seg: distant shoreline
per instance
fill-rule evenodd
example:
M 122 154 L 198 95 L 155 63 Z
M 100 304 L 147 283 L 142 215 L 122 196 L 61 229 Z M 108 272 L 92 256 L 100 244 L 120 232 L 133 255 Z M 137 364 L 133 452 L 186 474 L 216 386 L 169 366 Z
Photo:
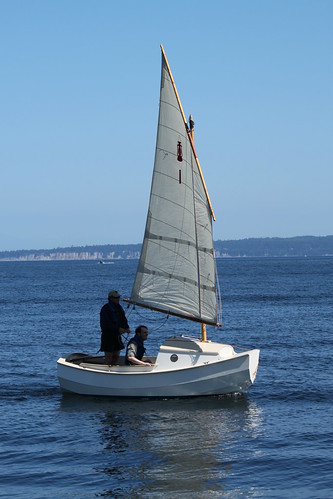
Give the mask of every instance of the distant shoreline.
M 237 240 L 214 241 L 215 258 L 225 258 L 268 257 L 309 257 L 313 256 L 322 257 L 328 257 L 333 256 L 333 235 L 327 236 L 300 236 L 288 238 L 253 238 Z M 115 244 L 110 245 L 93 245 L 77 247 L 68 247 L 51 249 L 0 251 L 0 261 L 71 261 L 83 260 L 102 261 L 131 260 L 140 258 L 141 244 L 127 244 L 123 245 Z

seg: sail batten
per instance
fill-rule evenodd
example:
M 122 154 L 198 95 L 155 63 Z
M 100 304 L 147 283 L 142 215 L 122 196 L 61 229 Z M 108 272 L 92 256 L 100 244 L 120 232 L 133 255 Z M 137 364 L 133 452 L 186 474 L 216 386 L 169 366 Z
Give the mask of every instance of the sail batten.
M 149 206 L 141 255 L 130 301 L 141 306 L 200 322 L 217 325 L 217 311 L 215 269 L 212 230 L 212 210 L 194 147 L 169 67 L 162 48 L 162 63 L 159 114 L 154 166 Z
M 145 237 L 149 238 L 151 241 L 156 240 L 158 241 L 173 242 L 177 244 L 182 244 L 187 246 L 191 246 L 197 248 L 199 252 L 200 251 L 209 253 L 213 254 L 213 249 L 211 248 L 201 247 L 197 247 L 193 242 L 186 239 L 171 238 L 171 237 L 146 232 Z
M 200 286 L 199 283 L 187 277 L 180 275 L 173 274 L 169 274 L 162 270 L 156 269 L 156 270 L 144 267 L 139 269 L 143 274 L 148 274 L 161 277 L 171 278 L 180 282 L 188 283 L 198 287 L 202 289 L 203 290 L 215 291 L 215 286 L 212 285 L 210 286 L 202 284 Z

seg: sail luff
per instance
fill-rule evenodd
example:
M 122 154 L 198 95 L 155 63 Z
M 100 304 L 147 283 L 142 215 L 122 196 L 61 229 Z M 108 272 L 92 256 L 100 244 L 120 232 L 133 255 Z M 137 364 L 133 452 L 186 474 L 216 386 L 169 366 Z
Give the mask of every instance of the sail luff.
M 173 87 L 180 110 L 181 114 L 183 118 L 186 130 L 193 152 L 198 168 L 199 172 L 207 198 L 207 199 L 214 222 L 216 220 L 210 199 L 202 171 L 197 154 L 196 153 L 193 138 L 188 126 L 188 125 L 182 106 L 172 73 L 162 44 L 160 46 L 166 65 Z

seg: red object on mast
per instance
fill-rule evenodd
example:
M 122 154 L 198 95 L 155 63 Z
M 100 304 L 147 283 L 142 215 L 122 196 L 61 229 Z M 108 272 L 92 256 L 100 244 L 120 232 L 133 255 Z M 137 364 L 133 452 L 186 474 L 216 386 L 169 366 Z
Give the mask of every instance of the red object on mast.
M 182 150 L 182 146 L 181 141 L 178 141 L 177 148 L 177 160 L 180 162 L 184 161 L 183 160 Z

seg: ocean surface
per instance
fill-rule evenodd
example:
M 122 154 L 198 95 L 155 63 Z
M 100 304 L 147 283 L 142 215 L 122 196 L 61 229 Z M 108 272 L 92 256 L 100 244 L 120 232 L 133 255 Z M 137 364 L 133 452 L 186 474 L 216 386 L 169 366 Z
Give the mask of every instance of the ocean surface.
M 55 498 L 59 497 L 172 498 L 333 498 L 333 258 L 223 259 L 218 261 L 223 301 L 223 330 L 207 329 L 209 339 L 248 348 L 261 348 L 261 358 L 256 381 L 246 396 L 240 396 L 163 400 L 122 400 L 61 394 L 57 379 L 56 362 L 59 356 L 73 352 L 97 353 L 100 344 L 99 309 L 105 303 L 108 289 L 117 288 L 124 297 L 130 294 L 137 261 L 117 261 L 107 266 L 93 262 L 0 262 L 0 340 L 2 356 L 0 366 L 0 497 Z M 199 325 L 154 315 L 150 311 L 126 309 L 132 330 L 140 323 L 148 324 L 150 332 L 146 353 L 156 354 L 160 342 L 175 332 L 200 337 Z

